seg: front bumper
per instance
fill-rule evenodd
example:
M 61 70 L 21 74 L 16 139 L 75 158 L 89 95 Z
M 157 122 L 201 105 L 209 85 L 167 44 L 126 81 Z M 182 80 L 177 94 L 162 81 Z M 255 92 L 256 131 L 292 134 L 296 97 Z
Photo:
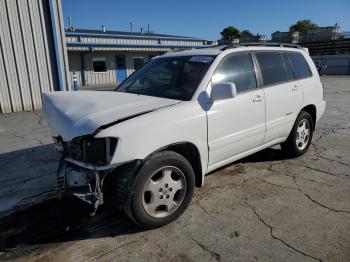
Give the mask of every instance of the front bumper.
M 94 209 L 91 215 L 94 215 L 98 207 L 103 204 L 103 196 L 102 189 L 104 180 L 107 174 L 108 174 L 114 169 L 114 165 L 96 166 L 90 164 L 77 161 L 68 157 L 62 157 L 59 166 L 57 173 L 57 182 L 58 190 L 63 194 L 73 195 L 77 197 L 83 201 L 92 205 Z

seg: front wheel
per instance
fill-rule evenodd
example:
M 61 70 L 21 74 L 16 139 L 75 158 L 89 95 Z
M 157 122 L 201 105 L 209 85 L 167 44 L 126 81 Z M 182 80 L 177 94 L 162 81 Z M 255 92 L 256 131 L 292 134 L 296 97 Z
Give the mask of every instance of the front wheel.
M 281 144 L 282 150 L 286 152 L 289 156 L 294 157 L 300 156 L 304 154 L 308 149 L 311 143 L 314 129 L 312 116 L 307 112 L 301 111 L 296 120 L 292 130 L 289 136 L 285 142 Z
M 157 152 L 146 160 L 131 183 L 131 185 L 127 193 L 127 199 L 124 208 L 128 216 L 135 222 L 142 227 L 147 229 L 159 227 L 169 223 L 173 221 L 181 215 L 186 209 L 191 201 L 195 185 L 195 176 L 191 165 L 186 158 L 172 151 Z

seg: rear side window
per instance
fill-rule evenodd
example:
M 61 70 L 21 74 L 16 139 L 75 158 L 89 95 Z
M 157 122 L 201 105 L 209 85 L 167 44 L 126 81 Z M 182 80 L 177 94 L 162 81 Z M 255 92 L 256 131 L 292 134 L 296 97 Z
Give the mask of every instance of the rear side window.
M 258 61 L 262 77 L 263 83 L 265 86 L 268 85 L 272 85 L 287 81 L 286 71 L 280 53 L 276 52 L 256 52 L 255 54 Z
M 294 76 L 291 64 L 289 59 L 287 53 L 283 53 L 281 54 L 283 59 L 287 75 L 288 80 L 294 80 Z
M 257 87 L 257 83 L 256 78 L 254 67 L 250 53 L 243 52 L 241 53 L 234 53 L 223 58 L 212 78 L 212 83 L 225 82 L 231 82 L 235 84 L 238 93 L 254 89 Z
M 312 76 L 310 69 L 303 55 L 299 53 L 292 52 L 287 54 L 291 62 L 293 69 L 294 74 L 296 79 L 300 79 L 310 77 Z

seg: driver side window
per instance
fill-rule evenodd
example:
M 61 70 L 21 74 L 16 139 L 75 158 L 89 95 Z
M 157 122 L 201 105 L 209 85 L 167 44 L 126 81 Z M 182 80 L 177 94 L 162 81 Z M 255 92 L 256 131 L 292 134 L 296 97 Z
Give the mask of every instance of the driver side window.
M 240 53 L 236 53 L 230 54 L 223 58 L 211 79 L 213 83 L 227 82 L 231 82 L 235 84 L 238 93 L 248 91 L 257 88 L 257 82 L 253 62 L 250 53 L 246 52 L 242 52 Z

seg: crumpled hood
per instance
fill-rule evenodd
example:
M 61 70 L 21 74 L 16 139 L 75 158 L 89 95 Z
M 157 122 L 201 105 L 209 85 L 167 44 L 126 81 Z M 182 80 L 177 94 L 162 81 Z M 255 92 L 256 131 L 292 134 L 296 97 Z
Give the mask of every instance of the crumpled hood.
M 59 92 L 43 93 L 43 114 L 46 121 L 52 130 L 61 136 L 66 141 L 72 140 L 74 137 L 91 134 L 102 125 L 106 125 L 111 123 L 131 116 L 140 114 L 180 102 L 179 100 L 175 100 L 148 96 L 109 91 L 90 91 L 64 92 Z

